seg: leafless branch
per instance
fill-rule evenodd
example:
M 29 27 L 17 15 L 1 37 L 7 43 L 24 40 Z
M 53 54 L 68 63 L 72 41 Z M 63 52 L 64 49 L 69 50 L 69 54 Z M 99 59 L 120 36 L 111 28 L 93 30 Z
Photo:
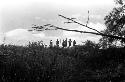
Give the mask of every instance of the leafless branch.
M 102 33 L 90 32 L 86 31 L 74 30 L 66 29 L 55 26 L 54 25 L 50 25 L 50 26 L 55 28 L 58 29 L 68 31 L 77 32 L 82 33 L 86 33 L 98 35 L 109 37 L 117 39 L 125 40 L 125 38 L 117 36 L 109 35 L 104 34 Z
M 34 29 L 36 29 L 37 32 L 37 30 L 41 31 L 46 30 L 57 30 L 58 29 L 68 31 L 77 32 L 82 33 L 86 33 L 98 35 L 104 36 L 116 39 L 119 39 L 125 41 L 125 38 L 123 37 L 116 36 L 112 35 L 108 35 L 100 32 L 99 31 L 88 26 L 80 23 L 76 21 L 75 22 L 72 18 L 68 18 L 62 15 L 58 15 L 73 22 L 80 25 L 88 28 L 97 32 L 91 32 L 78 30 L 74 30 L 62 28 L 54 25 L 48 24 L 41 26 L 36 26 L 38 27 Z M 45 28 L 47 27 L 52 27 L 50 28 Z M 31 31 L 30 29 L 29 31 Z
M 75 23 L 88 28 L 95 31 L 100 34 L 103 34 L 97 30 L 85 25 L 78 22 L 72 19 L 59 14 L 58 16 L 59 16 L 66 19 L 71 21 Z

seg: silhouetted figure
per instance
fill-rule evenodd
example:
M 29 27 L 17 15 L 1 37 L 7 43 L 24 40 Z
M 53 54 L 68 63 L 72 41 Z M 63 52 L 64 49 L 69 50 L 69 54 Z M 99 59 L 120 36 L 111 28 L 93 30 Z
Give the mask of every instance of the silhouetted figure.
M 73 42 L 73 46 L 75 46 L 76 45 L 76 41 L 74 40 Z
M 70 38 L 68 42 L 69 42 L 69 47 L 70 47 L 72 42 Z
M 65 46 L 65 41 L 63 40 L 62 45 L 63 49 Z
M 67 47 L 67 39 L 66 37 L 65 43 L 65 47 Z
M 57 46 L 59 47 L 59 40 L 57 38 L 56 45 Z
M 53 45 L 53 43 L 51 39 L 50 41 L 50 47 L 54 46 Z

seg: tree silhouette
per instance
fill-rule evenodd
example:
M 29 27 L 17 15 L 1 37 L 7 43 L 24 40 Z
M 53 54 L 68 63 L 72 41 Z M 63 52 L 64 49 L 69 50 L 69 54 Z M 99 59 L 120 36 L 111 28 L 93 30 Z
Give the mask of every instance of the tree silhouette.
M 117 5 L 119 5 L 114 8 L 113 9 L 106 17 L 105 15 L 104 21 L 105 19 L 105 24 L 107 28 L 106 29 L 104 32 L 108 34 L 113 36 L 117 36 L 125 38 L 125 17 L 124 13 L 125 15 L 124 9 L 125 11 L 125 6 L 123 2 L 123 0 L 115 0 Z M 118 40 L 116 38 L 108 37 L 104 37 L 102 38 L 107 38 L 108 42 L 112 43 L 113 42 Z M 119 42 L 120 40 L 123 44 L 125 41 L 125 39 L 119 39 Z

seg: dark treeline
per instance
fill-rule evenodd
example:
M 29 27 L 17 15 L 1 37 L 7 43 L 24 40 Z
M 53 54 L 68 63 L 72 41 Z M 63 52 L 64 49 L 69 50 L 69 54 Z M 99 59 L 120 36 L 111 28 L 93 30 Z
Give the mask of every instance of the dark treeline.
M 116 48 L 100 49 L 99 45 L 94 43 L 95 42 L 87 41 L 84 45 L 65 48 L 61 48 L 56 46 L 52 47 L 43 47 L 45 46 L 34 43 L 36 44 L 28 44 L 30 45 L 24 47 L 24 46 L 4 45 L 0 45 L 0 82 L 124 82 L 125 78 L 125 53 L 124 48 Z

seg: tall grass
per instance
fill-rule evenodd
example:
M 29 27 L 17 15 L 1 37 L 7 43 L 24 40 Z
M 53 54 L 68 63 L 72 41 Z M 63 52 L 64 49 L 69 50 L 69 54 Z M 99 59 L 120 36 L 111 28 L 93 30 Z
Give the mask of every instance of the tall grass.
M 43 46 L 38 44 L 34 44 L 32 43 L 27 46 L 23 46 L 5 45 L 1 45 L 0 48 L 0 82 L 82 82 L 86 81 L 89 82 L 108 82 L 112 79 L 112 82 L 118 81 L 116 82 L 124 82 L 125 70 L 124 63 L 125 65 L 125 53 L 124 48 L 111 48 L 106 50 L 102 50 L 96 47 L 87 45 L 77 46 L 69 48 L 64 48 L 56 47 L 46 48 Z

